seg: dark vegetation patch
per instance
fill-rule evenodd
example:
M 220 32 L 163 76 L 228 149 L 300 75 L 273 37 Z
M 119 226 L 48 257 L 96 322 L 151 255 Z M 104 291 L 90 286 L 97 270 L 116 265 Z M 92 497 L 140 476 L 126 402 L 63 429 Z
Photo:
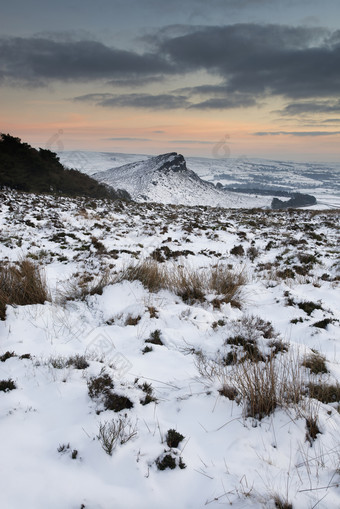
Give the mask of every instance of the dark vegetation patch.
M 318 353 L 312 353 L 304 357 L 302 364 L 303 366 L 307 368 L 314 374 L 325 374 L 329 372 L 329 371 L 326 365 L 326 358 Z
M 163 346 L 165 344 L 162 342 L 161 335 L 161 331 L 158 329 L 156 329 L 156 330 L 150 333 L 150 338 L 145 340 L 145 343 L 149 343 L 155 345 Z
M 324 319 L 319 321 L 312 324 L 313 326 L 318 328 L 327 329 L 327 326 L 332 323 L 333 323 L 333 320 L 328 318 L 326 318 Z
M 119 395 L 115 393 L 109 392 L 107 392 L 104 397 L 104 404 L 105 410 L 113 410 L 114 412 L 118 412 L 125 409 L 129 409 L 133 407 L 133 403 L 131 401 L 128 397 Z
M 223 385 L 218 391 L 221 396 L 223 396 L 232 401 L 236 400 L 238 397 L 238 392 L 236 388 L 232 386 L 227 384 L 223 384 Z
M 145 346 L 143 350 L 142 351 L 143 354 L 149 353 L 149 352 L 153 351 L 153 348 L 149 346 Z
M 109 374 L 102 371 L 99 376 L 90 378 L 87 383 L 88 387 L 88 392 L 91 399 L 95 399 L 100 397 L 104 395 L 114 388 L 114 384 L 112 379 Z
M 226 345 L 230 345 L 242 347 L 245 354 L 240 360 L 241 362 L 247 359 L 251 360 L 253 362 L 260 362 L 265 360 L 264 356 L 261 353 L 257 345 L 255 340 L 250 339 L 246 339 L 241 336 L 235 336 L 227 339 L 225 343 Z
M 308 316 L 310 316 L 314 310 L 321 310 L 323 309 L 320 303 L 316 303 L 311 301 L 307 301 L 303 302 L 300 302 L 297 304 L 299 308 L 300 309 L 304 311 Z
M 71 366 L 75 368 L 76 369 L 82 370 L 87 368 L 88 366 L 89 368 L 89 364 L 85 356 L 83 355 L 78 355 L 77 353 L 77 355 L 69 357 L 68 362 L 68 366 Z
M 331 403 L 340 402 L 340 384 L 330 384 L 324 383 L 318 382 L 320 383 L 309 383 L 307 387 L 309 396 L 323 403 Z
M 134 317 L 132 316 L 128 316 L 125 322 L 125 325 L 128 326 L 128 325 L 132 326 L 136 326 L 139 322 L 141 320 L 141 316 Z
M 178 458 L 168 453 L 157 458 L 156 463 L 157 468 L 162 471 L 168 469 L 174 469 L 178 466 L 181 470 L 186 468 L 186 464 L 184 463 L 182 457 Z
M 268 343 L 268 345 L 271 349 L 274 356 L 280 353 L 284 353 L 288 352 L 289 347 L 287 343 L 286 343 L 281 340 L 273 340 Z
M 7 379 L 9 380 L 0 380 L 0 392 L 8 392 L 12 390 L 16 389 L 16 385 L 12 379 Z
M 306 419 L 306 440 L 310 443 L 311 447 L 313 443 L 316 439 L 318 434 L 322 433 L 321 432 L 319 428 L 317 418 L 312 416 L 311 416 L 307 418 Z
M 169 448 L 177 448 L 179 444 L 185 437 L 180 433 L 173 429 L 169 429 L 166 436 L 166 442 Z
M 160 470 L 162 471 L 169 468 L 170 469 L 175 469 L 177 465 L 176 464 L 176 459 L 170 454 L 166 454 L 161 458 L 157 458 L 156 463 L 158 470 Z
M 136 379 L 135 382 L 138 386 L 145 394 L 145 395 L 140 401 L 140 403 L 144 406 L 150 403 L 155 402 L 155 404 L 158 400 L 153 394 L 153 390 L 152 385 L 146 382 L 140 385 L 138 385 L 138 379 Z
M 127 200 L 131 198 L 126 191 L 116 191 L 112 188 L 103 184 L 99 184 L 97 181 L 85 174 L 73 169 L 65 169 L 59 160 L 58 155 L 49 150 L 40 148 L 38 151 L 26 143 L 22 143 L 20 139 L 13 137 L 8 134 L 0 134 L 0 186 L 4 186 L 21 191 L 40 193 L 59 194 L 71 196 L 86 196 L 96 198 L 121 199 Z
M 6 352 L 2 355 L 0 357 L 0 361 L 3 362 L 4 362 L 10 358 L 15 357 L 16 357 L 16 355 L 13 351 L 11 352 L 8 351 Z
M 180 257 L 186 257 L 189 255 L 195 255 L 195 253 L 189 250 L 172 250 L 167 246 L 163 246 L 159 248 L 156 248 L 151 254 L 151 256 L 155 261 L 160 262 L 164 262 L 164 261 L 172 259 L 176 260 Z
M 240 244 L 241 245 L 236 245 L 230 250 L 230 254 L 237 256 L 244 256 L 245 253 L 244 250 L 243 246 Z

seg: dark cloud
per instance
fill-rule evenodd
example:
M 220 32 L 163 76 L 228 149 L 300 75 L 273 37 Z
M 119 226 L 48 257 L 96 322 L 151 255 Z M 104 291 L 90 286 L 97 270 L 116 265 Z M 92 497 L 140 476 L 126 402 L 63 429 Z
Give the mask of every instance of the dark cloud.
M 183 93 L 187 95 L 191 98 L 199 96 L 204 97 L 208 96 L 209 98 L 199 102 L 192 103 L 189 108 L 205 110 L 210 109 L 230 109 L 255 106 L 257 102 L 256 98 L 250 94 L 245 94 L 237 92 L 230 92 L 226 84 L 223 83 L 219 85 L 203 85 L 192 87 L 187 87 L 175 90 L 174 93 Z
M 253 135 L 258 136 L 277 136 L 284 135 L 300 137 L 313 137 L 326 136 L 339 135 L 340 131 L 306 131 L 302 132 L 296 131 L 298 132 L 292 131 L 294 132 L 282 131 L 277 131 L 275 132 L 258 132 L 252 133 Z
M 340 123 L 340 118 L 329 118 L 331 119 L 326 119 L 321 122 L 323 123 Z
M 241 108 L 254 106 L 258 103 L 255 98 L 249 95 L 245 94 L 239 94 L 229 94 L 225 97 L 221 98 L 213 98 L 197 103 L 191 104 L 190 109 L 198 109 L 203 110 L 214 109 L 221 110 L 228 109 Z
M 148 94 L 114 94 L 105 93 L 101 94 L 89 94 L 77 97 L 72 100 L 79 102 L 91 102 L 100 106 L 112 108 L 116 107 L 123 108 L 127 107 L 134 108 L 140 108 L 158 110 L 162 110 L 184 108 L 188 107 L 189 104 L 185 96 L 178 96 L 167 94 L 160 94 L 156 95 Z
M 175 66 L 187 71 L 204 70 L 224 78 L 226 89 L 231 93 L 251 94 L 256 97 L 271 95 L 280 95 L 291 98 L 326 97 L 339 95 L 340 82 L 340 45 L 337 37 L 332 41 L 332 34 L 324 29 L 275 25 L 236 24 L 223 27 L 206 27 L 179 37 L 169 38 L 162 42 L 161 49 L 171 60 Z
M 134 51 L 124 51 L 93 40 L 79 40 L 66 35 L 24 38 L 0 38 L 0 82 L 20 84 L 24 86 L 41 86 L 57 81 L 89 82 L 101 80 L 106 86 L 125 87 L 137 87 L 137 94 L 93 94 L 79 97 L 75 100 L 87 100 L 104 107 L 130 107 L 156 109 L 190 108 L 203 110 L 214 109 L 222 110 L 259 105 L 264 99 L 273 96 L 288 98 L 290 102 L 279 114 L 289 116 L 320 113 L 332 114 L 340 112 L 339 92 L 340 88 L 340 31 L 332 31 L 320 28 L 296 27 L 281 25 L 263 25 L 246 23 L 223 26 L 178 26 L 176 30 L 168 28 L 149 36 L 149 42 L 153 42 L 152 51 L 146 51 L 142 44 Z M 207 80 L 218 77 L 221 82 L 215 85 L 205 84 L 153 95 L 144 93 L 145 86 L 156 82 L 160 84 L 173 75 L 186 75 L 186 82 L 190 84 L 190 73 L 205 71 L 208 75 Z M 244 0 L 245 5 L 252 2 Z
M 170 65 L 158 55 L 149 53 L 139 54 L 134 52 L 115 49 L 96 41 L 85 40 L 81 41 L 58 41 L 47 38 L 36 38 L 0 38 L 0 74 L 10 82 L 20 82 L 24 84 L 43 85 L 53 80 L 72 81 L 88 81 L 101 79 L 132 78 L 157 74 L 171 71 Z
M 108 81 L 107 84 L 113 87 L 117 87 L 140 88 L 140 87 L 156 83 L 160 84 L 166 80 L 165 75 L 147 76 L 141 76 L 137 74 L 131 74 L 131 76 L 124 78 L 112 80 Z
M 326 100 L 324 101 L 302 101 L 289 104 L 282 110 L 278 111 L 281 115 L 290 116 L 309 114 L 321 114 L 325 113 L 327 114 L 340 112 L 340 100 Z

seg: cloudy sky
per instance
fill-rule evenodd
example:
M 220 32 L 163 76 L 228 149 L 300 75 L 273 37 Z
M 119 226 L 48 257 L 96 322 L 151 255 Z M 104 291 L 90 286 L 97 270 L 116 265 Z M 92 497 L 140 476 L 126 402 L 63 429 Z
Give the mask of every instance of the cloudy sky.
M 248 156 L 300 160 L 340 161 L 340 0 L 153 0 L 61 0 L 50 2 L 43 0 L 12 0 L 1 7 L 0 30 L 0 81 L 1 131 L 11 133 L 37 146 L 69 150 L 98 150 L 152 154 L 175 151 L 188 155 L 217 156 L 220 149 L 233 157 Z

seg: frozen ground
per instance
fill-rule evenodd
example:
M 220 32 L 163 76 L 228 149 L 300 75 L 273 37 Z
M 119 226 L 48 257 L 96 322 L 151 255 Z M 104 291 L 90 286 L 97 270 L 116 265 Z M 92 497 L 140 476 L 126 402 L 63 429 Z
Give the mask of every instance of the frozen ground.
M 45 197 L 1 191 L 1 266 L 26 258 L 41 268 L 52 298 L 47 303 L 7 307 L 6 319 L 0 322 L 0 381 L 13 380 L 16 389 L 0 392 L 1 508 L 98 509 L 127 508 L 156 509 L 220 507 L 261 508 L 336 509 L 340 507 L 339 375 L 340 307 L 339 211 L 296 211 L 234 210 L 149 204 L 122 204 L 80 199 Z M 126 427 L 109 455 L 98 437 L 112 422 Z M 260 414 L 250 405 L 265 398 L 269 385 L 277 396 L 272 408 Z M 114 394 L 128 398 L 120 410 L 109 403 Z M 168 430 L 175 430 L 184 437 L 178 444 L 169 443 Z M 156 267 L 168 277 L 157 287 L 153 274 Z M 253 401 L 243 384 L 248 377 L 255 392 Z M 173 468 L 159 469 L 165 457 Z M 333 393 L 327 398 L 327 387 L 333 385 Z M 312 398 L 311 387 L 321 389 Z

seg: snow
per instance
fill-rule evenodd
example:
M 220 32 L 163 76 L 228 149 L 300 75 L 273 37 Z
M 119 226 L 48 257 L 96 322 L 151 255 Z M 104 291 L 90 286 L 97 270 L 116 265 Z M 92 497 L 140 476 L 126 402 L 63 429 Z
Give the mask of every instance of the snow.
M 336 163 L 316 163 L 310 162 L 302 163 L 286 161 L 267 160 L 244 157 L 234 158 L 222 158 L 214 159 L 185 156 L 188 169 L 193 171 L 202 179 L 215 185 L 218 181 L 224 185 L 238 187 L 242 185 L 247 187 L 276 189 L 309 194 L 316 196 L 318 204 L 310 208 L 316 209 L 335 208 L 340 207 L 340 166 Z M 58 154 L 62 163 L 91 175 L 133 163 L 148 162 L 153 157 L 149 155 L 100 152 L 75 152 L 65 151 Z M 239 204 L 232 202 L 230 206 L 243 207 L 264 206 L 270 204 L 272 196 L 247 195 L 240 196 Z M 175 199 L 166 185 L 155 194 L 150 197 L 155 200 L 170 203 Z M 203 205 L 216 205 L 220 200 L 223 205 L 223 200 L 217 198 L 213 204 L 210 197 L 209 203 L 205 203 L 205 193 L 198 189 L 193 189 Z M 182 201 L 188 197 L 177 197 L 177 203 L 192 204 L 199 204 L 198 202 Z M 129 180 L 125 178 L 125 185 L 129 185 Z M 171 185 L 176 185 L 173 181 Z
M 239 193 L 223 192 L 217 189 L 209 183 L 202 180 L 192 171 L 186 168 L 185 161 L 181 155 L 170 153 L 129 164 L 93 174 L 94 178 L 111 186 L 116 189 L 125 189 L 135 201 L 149 201 L 167 204 L 202 205 L 231 207 L 270 206 L 271 197 L 245 196 Z M 171 171 L 167 166 L 171 163 Z
M 199 352 L 212 361 L 226 351 L 225 340 L 241 327 L 243 318 L 254 316 L 271 322 L 280 339 L 289 344 L 289 351 L 278 356 L 278 363 L 301 358 L 316 348 L 326 359 L 329 374 L 312 375 L 302 367 L 302 376 L 335 384 L 339 378 L 340 310 L 338 240 L 339 211 L 299 211 L 235 210 L 138 203 L 120 204 L 94 200 L 46 197 L 2 190 L 0 257 L 2 264 L 28 256 L 43 269 L 53 301 L 40 304 L 7 307 L 6 319 L 0 322 L 0 356 L 9 351 L 16 355 L 0 363 L 0 380 L 12 379 L 18 387 L 10 392 L 0 392 L 1 484 L 1 507 L 46 509 L 174 508 L 234 507 L 239 508 L 275 508 L 274 495 L 288 500 L 295 509 L 336 509 L 340 508 L 339 473 L 339 402 L 325 404 L 305 397 L 298 405 L 280 406 L 261 420 L 246 416 L 244 403 L 221 396 L 221 378 L 203 376 L 198 367 Z M 173 252 L 187 250 L 193 253 L 169 259 L 162 264 L 174 272 L 181 265 L 206 273 L 217 264 L 231 265 L 236 272 L 243 271 L 247 280 L 240 295 L 241 309 L 225 302 L 218 308 L 211 303 L 218 296 L 211 290 L 204 301 L 187 302 L 167 288 L 152 293 L 139 282 L 117 277 L 130 265 L 149 258 L 156 249 L 166 246 Z M 116 394 L 128 396 L 134 407 L 114 412 L 89 396 L 87 383 L 104 369 L 112 378 Z M 98 439 L 99 425 L 127 414 L 138 435 L 117 446 L 111 456 L 105 453 Z M 84 275 L 98 279 L 108 271 L 111 278 L 100 293 L 80 298 L 76 291 Z M 303 277 L 297 273 L 293 279 L 278 277 L 277 271 L 304 265 L 300 255 L 313 254 L 317 260 Z M 155 461 L 166 451 L 185 463 L 187 468 L 159 471 Z M 321 433 L 310 443 L 306 438 L 306 416 L 316 415 Z M 170 450 L 165 441 L 168 429 L 175 429 L 185 437 L 176 449 Z M 85 355 L 89 366 L 81 370 L 64 362 L 74 355 Z M 152 345 L 152 352 L 142 353 L 148 338 L 159 329 L 163 345 Z M 142 406 L 143 382 L 151 384 L 156 401 Z M 270 352 L 269 339 L 254 329 L 261 352 Z M 309 301 L 322 305 L 308 314 L 297 305 Z M 230 252 L 235 245 L 242 245 L 246 254 L 237 257 Z M 327 317 L 332 321 L 324 330 L 313 324 Z M 104 245 L 102 253 L 93 246 L 92 235 Z M 251 246 L 259 251 L 253 261 L 247 253 Z M 32 358 L 19 358 L 28 352 Z M 74 292 L 73 300 L 64 298 Z

